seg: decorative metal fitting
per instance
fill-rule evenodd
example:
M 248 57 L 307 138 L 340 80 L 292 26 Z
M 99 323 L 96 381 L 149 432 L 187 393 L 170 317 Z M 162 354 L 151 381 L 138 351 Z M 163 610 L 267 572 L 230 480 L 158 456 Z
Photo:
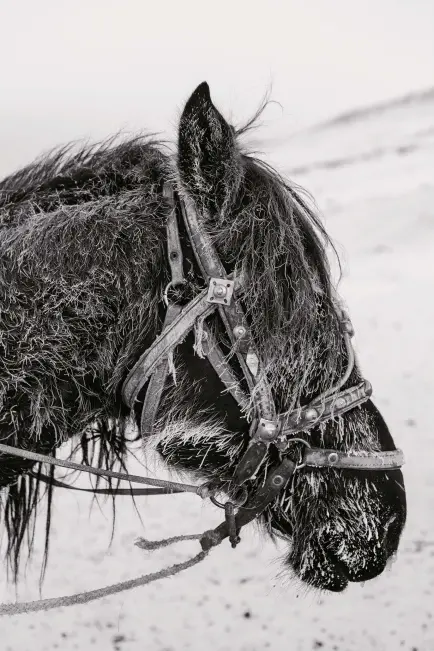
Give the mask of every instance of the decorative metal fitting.
M 245 336 L 247 331 L 245 327 L 241 325 L 236 325 L 233 329 L 233 333 L 236 339 L 240 339 Z
M 365 385 L 364 387 L 365 393 L 367 396 L 371 396 L 373 391 L 373 389 L 371 383 L 367 380 L 365 380 Z
M 222 298 L 226 296 L 227 292 L 227 288 L 222 285 L 216 285 L 213 290 L 213 296 L 217 298 Z
M 306 420 L 311 421 L 312 421 L 318 418 L 319 414 L 317 410 L 314 408 L 310 408 L 306 410 L 305 415 Z
M 339 458 L 338 454 L 335 452 L 333 452 L 328 455 L 328 462 L 332 465 L 336 464 L 338 462 Z
M 338 409 L 344 408 L 346 405 L 346 401 L 344 397 L 342 396 L 338 398 L 337 398 L 335 402 L 334 403 L 334 407 Z
M 208 292 L 207 297 L 207 302 L 211 303 L 215 303 L 225 305 L 230 305 L 232 299 L 234 288 L 234 281 L 227 279 L 211 278 L 209 284 Z
M 279 429 L 278 424 L 274 421 L 269 420 L 265 419 L 260 419 L 260 420 L 253 438 L 266 442 L 270 442 L 276 440 Z
M 283 477 L 280 475 L 276 475 L 272 480 L 272 484 L 277 487 L 279 487 L 283 485 L 284 481 L 284 477 Z

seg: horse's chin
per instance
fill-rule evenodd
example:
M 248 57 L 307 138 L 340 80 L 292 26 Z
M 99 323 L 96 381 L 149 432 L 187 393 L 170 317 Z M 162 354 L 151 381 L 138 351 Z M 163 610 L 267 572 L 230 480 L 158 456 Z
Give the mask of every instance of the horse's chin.
M 324 561 L 322 563 L 308 569 L 302 569 L 293 566 L 295 573 L 302 582 L 316 589 L 325 591 L 336 592 L 342 592 L 348 585 L 349 581 L 339 565 Z
M 387 562 L 387 554 L 383 546 L 366 544 L 359 540 L 351 546 L 347 540 L 336 541 L 336 540 L 313 539 L 304 543 L 304 548 L 296 539 L 287 561 L 297 576 L 304 583 L 318 589 L 334 592 L 342 592 L 350 582 L 364 582 L 379 576 L 385 569 Z

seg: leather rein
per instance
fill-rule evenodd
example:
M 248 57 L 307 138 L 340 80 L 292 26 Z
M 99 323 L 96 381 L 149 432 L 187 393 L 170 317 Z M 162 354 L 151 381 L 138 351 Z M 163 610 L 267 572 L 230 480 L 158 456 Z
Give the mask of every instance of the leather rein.
M 152 485 L 153 489 L 87 489 L 71 486 L 40 473 L 31 475 L 53 485 L 99 494 L 153 495 L 192 492 L 225 509 L 226 520 L 215 529 L 204 533 L 200 540 L 203 551 L 207 551 L 229 536 L 233 546 L 237 545 L 240 528 L 259 516 L 286 486 L 296 471 L 303 467 L 379 471 L 398 469 L 405 463 L 402 450 L 374 452 L 365 451 L 351 452 L 313 447 L 303 438 L 297 436 L 364 403 L 373 393 L 369 382 L 363 381 L 355 386 L 343 389 L 354 367 L 355 357 L 351 339 L 354 332 L 348 316 L 342 309 L 338 314 L 348 358 L 347 370 L 335 385 L 303 407 L 278 414 L 261 360 L 255 348 L 244 311 L 238 299 L 239 291 L 246 288 L 247 279 L 227 273 L 208 234 L 203 227 L 193 204 L 188 196 L 178 198 L 182 218 L 196 261 L 207 287 L 185 306 L 169 302 L 169 290 L 186 282 L 183 271 L 183 258 L 174 188 L 167 182 L 163 189 L 163 194 L 171 208 L 167 223 L 167 249 L 171 278 L 163 297 L 167 309 L 161 333 L 133 366 L 122 387 L 122 399 L 132 410 L 145 384 L 148 384 L 141 413 L 140 431 L 143 438 L 152 433 L 157 412 L 171 367 L 171 354 L 193 328 L 196 334 L 195 352 L 208 359 L 224 386 L 237 403 L 243 415 L 251 421 L 249 445 L 234 472 L 231 483 L 244 496 L 236 513 L 232 501 L 220 505 L 215 494 L 223 488 L 210 481 L 197 486 L 100 469 L 1 444 L 0 452 L 105 477 Z M 246 396 L 226 356 L 206 322 L 207 318 L 216 313 L 220 316 L 250 393 Z M 245 484 L 253 478 L 266 458 L 271 444 L 280 452 L 280 463 L 270 471 L 259 489 L 250 496 Z M 303 449 L 299 462 L 295 463 L 285 454 L 294 443 L 302 444 Z

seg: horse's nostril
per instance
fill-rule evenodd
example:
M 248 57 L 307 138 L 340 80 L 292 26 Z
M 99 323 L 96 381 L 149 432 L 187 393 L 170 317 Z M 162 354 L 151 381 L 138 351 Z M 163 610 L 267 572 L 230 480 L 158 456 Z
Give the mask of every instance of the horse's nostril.
M 352 582 L 361 582 L 369 580 L 374 578 L 381 574 L 384 570 L 386 565 L 386 561 L 385 556 L 381 558 L 377 558 L 365 566 L 358 568 L 352 568 L 348 570 L 347 576 L 348 580 Z
M 369 558 L 365 555 L 358 557 L 356 553 L 350 558 L 342 558 L 330 551 L 326 554 L 333 563 L 348 581 L 353 582 L 360 582 L 367 581 L 376 577 L 384 571 L 387 561 L 386 553 L 381 549 L 376 549 Z

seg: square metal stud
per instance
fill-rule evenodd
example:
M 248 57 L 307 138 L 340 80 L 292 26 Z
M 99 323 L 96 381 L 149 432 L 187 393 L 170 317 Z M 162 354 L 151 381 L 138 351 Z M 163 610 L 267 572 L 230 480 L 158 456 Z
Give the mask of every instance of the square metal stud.
M 226 305 L 230 305 L 232 298 L 234 290 L 234 281 L 227 279 L 211 278 L 209 284 L 208 292 L 207 297 L 207 302 L 212 303 Z

